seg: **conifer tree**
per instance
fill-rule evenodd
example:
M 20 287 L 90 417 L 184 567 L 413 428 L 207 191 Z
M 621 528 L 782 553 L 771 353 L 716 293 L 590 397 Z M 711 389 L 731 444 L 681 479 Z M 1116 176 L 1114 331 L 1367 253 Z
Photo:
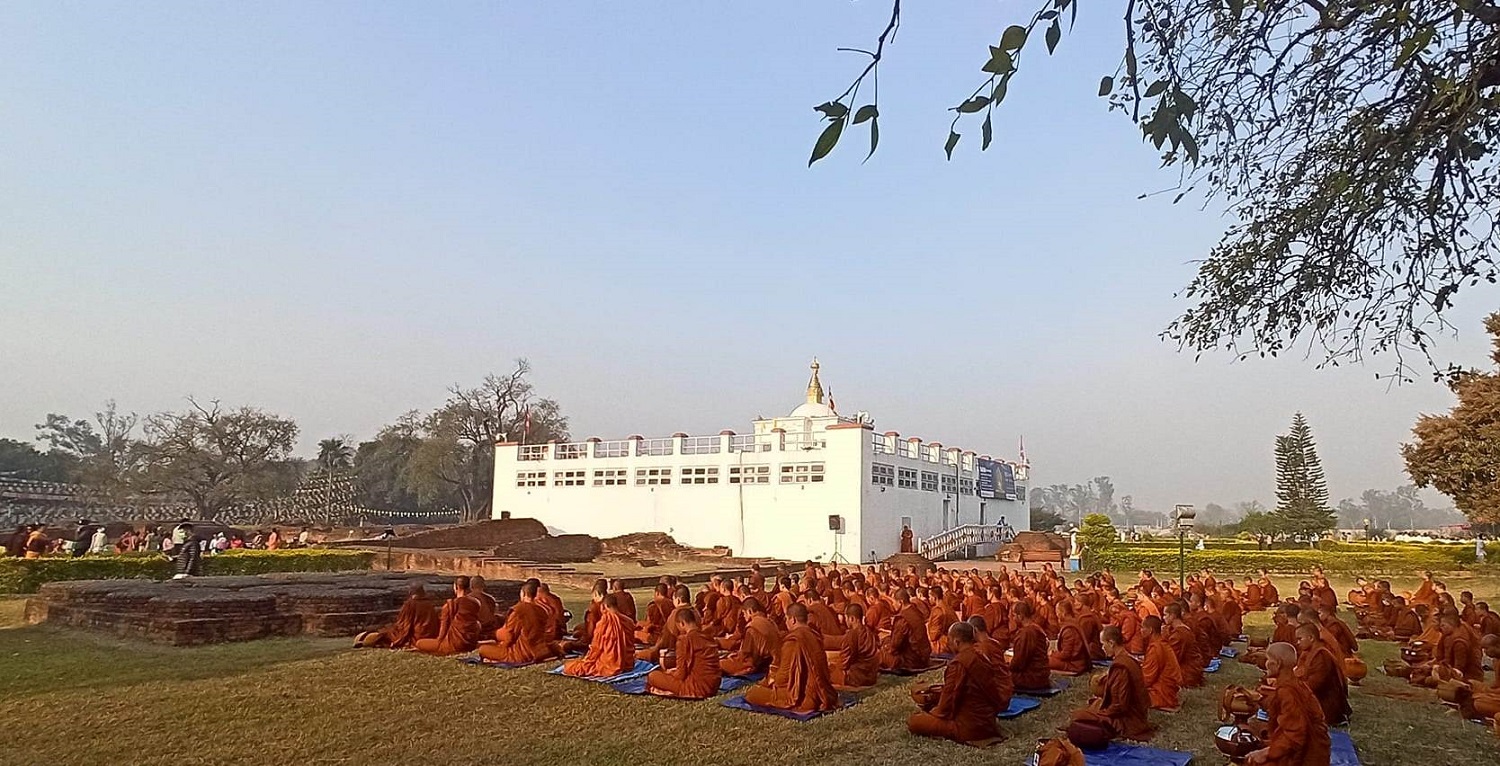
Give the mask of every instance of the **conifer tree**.
M 1294 417 L 1289 435 L 1277 436 L 1275 452 L 1277 475 L 1277 506 L 1273 514 L 1281 532 L 1292 536 L 1313 539 L 1336 526 L 1336 518 L 1329 505 L 1329 496 L 1325 478 L 1308 423 L 1299 411 Z

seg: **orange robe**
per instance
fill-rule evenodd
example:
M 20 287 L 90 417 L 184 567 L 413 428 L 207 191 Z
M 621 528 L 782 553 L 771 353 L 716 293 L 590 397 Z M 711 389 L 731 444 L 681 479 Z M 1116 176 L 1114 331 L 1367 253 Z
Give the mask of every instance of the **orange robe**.
M 914 735 L 949 739 L 958 742 L 975 742 L 1000 737 L 1000 732 L 996 716 L 1006 708 L 998 699 L 992 664 L 972 646 L 963 648 L 945 668 L 940 698 L 930 712 L 917 712 L 908 718 L 908 731 Z
M 1330 761 L 1331 744 L 1328 727 L 1319 702 L 1307 685 L 1294 677 L 1275 679 L 1275 690 L 1267 698 L 1264 705 L 1269 721 L 1266 745 L 1270 752 L 1264 766 L 1326 766 Z
M 892 619 L 892 629 L 881 649 L 880 661 L 882 669 L 891 670 L 917 670 L 926 669 L 931 661 L 931 647 L 927 637 L 925 621 L 921 614 L 914 605 L 910 604 Z
M 583 677 L 606 677 L 615 676 L 633 668 L 635 664 L 635 623 L 629 616 L 605 608 L 595 624 L 588 651 L 585 657 L 568 661 L 563 664 L 563 675 Z
M 1093 611 L 1083 610 L 1077 619 L 1078 625 L 1083 634 L 1090 658 L 1096 661 L 1106 659 L 1099 636 L 1102 630 L 1102 624 L 1099 618 Z
M 823 602 L 813 602 L 807 605 L 809 615 L 808 624 L 823 637 L 840 635 L 844 632 L 844 628 L 831 608 Z
M 1424 580 L 1420 585 L 1417 590 L 1407 601 L 1408 606 L 1413 607 L 1420 605 L 1434 606 L 1437 602 L 1437 594 L 1433 585 L 1432 581 Z
M 1466 625 L 1460 624 L 1452 634 L 1443 637 L 1439 644 L 1436 661 L 1461 673 L 1466 681 L 1482 681 L 1484 677 L 1483 658 L 1481 647 L 1481 639 L 1473 629 Z
M 1122 649 L 1116 653 L 1103 681 L 1102 694 L 1089 707 L 1074 713 L 1075 720 L 1085 720 L 1100 724 L 1109 730 L 1112 737 L 1142 741 L 1152 739 L 1156 729 L 1150 724 L 1148 713 L 1151 702 L 1140 664 L 1126 651 Z
M 998 703 L 1002 708 L 1008 707 L 1014 694 L 1014 685 L 1008 662 L 1005 657 L 1005 647 L 987 635 L 981 633 L 976 644 L 976 650 L 991 664 Z
M 1332 725 L 1342 724 L 1351 713 L 1348 695 L 1347 679 L 1344 672 L 1342 661 L 1320 640 L 1312 649 L 1298 658 L 1295 674 L 1308 688 L 1317 700 L 1325 721 Z
M 438 632 L 435 637 L 417 640 L 413 646 L 417 651 L 434 655 L 445 656 L 473 651 L 478 644 L 480 634 L 479 603 L 467 596 L 451 598 L 445 604 L 440 615 Z
M 561 639 L 566 632 L 567 624 L 566 610 L 560 598 L 550 592 L 539 592 L 536 598 L 538 604 L 548 611 L 551 621 L 549 636 L 554 639 Z
M 1182 671 L 1174 653 L 1165 640 L 1158 637 L 1149 642 L 1141 667 L 1144 681 L 1147 687 L 1151 707 L 1160 710 L 1177 710 L 1180 706 L 1179 691 L 1182 684 Z
M 677 644 L 681 625 L 678 618 L 681 613 L 693 608 L 685 605 L 676 608 L 670 613 L 654 644 L 637 652 L 637 658 L 659 664 L 661 651 L 674 648 Z
M 1089 671 L 1093 664 L 1082 631 L 1076 621 L 1063 622 L 1059 630 L 1057 650 L 1049 655 L 1049 669 L 1063 673 L 1076 675 Z
M 715 603 L 715 610 L 708 623 L 704 627 L 704 631 L 711 637 L 733 635 L 741 628 L 741 600 L 732 594 L 721 594 Z
M 638 627 L 635 637 L 638 643 L 651 644 L 656 641 L 673 610 L 672 601 L 666 597 L 657 596 L 648 604 L 646 622 Z
M 1033 623 L 1029 623 L 1022 626 L 1015 634 L 1012 646 L 1012 656 L 1010 667 L 1013 683 L 1017 689 L 1046 689 L 1051 687 L 1050 667 L 1048 661 L 1046 636 L 1040 628 Z
M 837 709 L 840 701 L 831 681 L 827 657 L 819 635 L 809 627 L 802 625 L 793 628 L 785 635 L 771 675 L 745 693 L 745 699 L 749 704 L 801 712 L 828 711 Z
M 1185 624 L 1164 626 L 1163 639 L 1172 650 L 1178 662 L 1182 687 L 1197 688 L 1203 685 L 1207 661 L 1202 659 L 1193 630 Z
M 853 687 L 873 686 L 877 683 L 880 666 L 880 648 L 874 632 L 862 624 L 851 625 L 843 635 L 838 637 L 838 647 L 836 651 L 828 651 L 831 682 L 836 686 Z
M 957 614 L 944 603 L 939 603 L 930 611 L 926 623 L 926 629 L 928 640 L 933 652 L 944 654 L 950 653 L 947 638 L 947 632 L 950 626 L 959 621 Z
M 755 615 L 745 626 L 738 650 L 732 655 L 721 660 L 721 670 L 725 676 L 744 676 L 764 671 L 769 667 L 779 648 L 782 640 L 781 630 L 766 615 Z
M 1140 627 L 1140 619 L 1133 611 L 1123 611 L 1117 623 L 1125 642 L 1125 648 L 1133 655 L 1143 655 L 1146 647 L 1146 638 Z
M 653 693 L 687 699 L 705 699 L 717 694 L 721 678 L 718 645 L 698 630 L 682 633 L 677 639 L 675 665 L 672 670 L 653 670 L 647 676 L 648 689 Z
M 637 608 L 633 595 L 624 589 L 619 591 L 612 591 L 616 601 L 616 605 L 620 612 L 627 617 L 634 623 L 637 619 L 638 615 Z
M 393 624 L 381 630 L 377 645 L 395 648 L 407 648 L 419 640 L 433 638 L 438 635 L 440 624 L 439 612 L 427 595 L 410 596 L 400 609 Z
M 539 603 L 522 601 L 512 607 L 503 625 L 495 632 L 496 644 L 478 647 L 480 656 L 488 661 L 511 664 L 528 664 L 558 656 L 551 634 L 550 614 Z

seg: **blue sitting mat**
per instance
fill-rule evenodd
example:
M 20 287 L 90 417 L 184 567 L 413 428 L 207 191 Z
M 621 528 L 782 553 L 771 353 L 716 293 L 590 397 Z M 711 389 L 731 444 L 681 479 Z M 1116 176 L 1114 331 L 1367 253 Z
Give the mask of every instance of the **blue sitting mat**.
M 630 695 L 642 695 L 647 693 L 647 682 L 646 678 L 647 674 L 641 674 L 639 675 L 634 675 L 606 684 L 611 688 L 619 692 Z
M 759 673 L 754 673 L 744 676 L 723 676 L 721 679 L 718 693 L 722 694 L 750 685 L 754 684 L 765 678 L 766 673 L 761 672 Z
M 608 677 L 597 677 L 567 676 L 586 681 L 609 684 L 639 675 L 645 675 L 658 666 L 643 660 L 636 660 L 634 667 L 617 675 Z M 563 664 L 549 671 L 550 674 L 563 675 Z
M 1218 658 L 1213 658 L 1204 669 L 1204 673 L 1213 673 L 1219 671 L 1221 667 L 1221 660 Z
M 467 664 L 494 668 L 507 669 L 515 669 L 527 667 L 547 661 L 540 661 L 528 663 L 500 663 L 487 661 L 480 657 L 476 656 L 467 656 L 459 658 L 460 661 Z
M 1007 709 L 999 713 L 997 717 L 1001 719 L 1013 719 L 1038 708 L 1042 705 L 1041 700 L 1029 697 L 1019 696 L 1013 696 Z
M 1249 639 L 1248 634 L 1241 634 L 1233 640 L 1240 643 L 1248 643 Z
M 1097 660 L 1093 661 L 1094 667 L 1099 668 L 1107 668 L 1111 667 L 1113 663 L 1113 659 L 1106 659 L 1104 660 Z
M 921 669 L 905 669 L 893 670 L 883 669 L 879 672 L 885 674 L 899 676 L 914 676 L 945 667 L 946 661 L 939 655 L 933 655 L 928 667 Z
M 1113 742 L 1101 751 L 1084 751 L 1084 759 L 1086 766 L 1186 766 L 1191 762 L 1193 757 L 1191 753 L 1167 750 L 1144 746 Z
M 1228 659 L 1235 659 L 1238 655 L 1238 650 L 1231 647 L 1225 647 L 1219 652 L 1219 656 Z
M 951 653 L 933 653 L 930 657 L 934 660 L 941 660 L 945 662 L 950 661 L 956 657 L 956 655 Z
M 1330 766 L 1360 766 L 1360 762 L 1351 738 L 1348 732 L 1330 728 L 1331 749 Z
M 1050 697 L 1060 693 L 1068 688 L 1070 684 L 1069 678 L 1053 678 L 1051 687 L 1047 689 L 1026 689 L 1018 687 L 1014 689 L 1014 694 L 1032 697 Z
M 723 700 L 720 704 L 726 707 L 757 713 L 767 714 L 800 722 L 805 722 L 834 711 L 796 712 L 778 708 L 770 708 L 752 705 L 745 701 L 744 695 L 736 695 Z M 839 709 L 845 709 L 857 703 L 858 699 L 857 695 L 842 692 L 839 696 Z

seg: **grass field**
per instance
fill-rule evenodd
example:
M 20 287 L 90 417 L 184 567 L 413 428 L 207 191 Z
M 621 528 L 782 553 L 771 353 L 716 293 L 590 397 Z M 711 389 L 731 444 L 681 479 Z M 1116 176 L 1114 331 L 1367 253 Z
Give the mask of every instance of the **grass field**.
M 905 732 L 910 679 L 888 678 L 855 707 L 806 724 L 730 710 L 715 704 L 628 697 L 593 684 L 547 675 L 544 667 L 505 671 L 397 652 L 349 650 L 345 640 L 289 639 L 182 649 L 119 641 L 57 629 L 20 625 L 20 600 L 0 600 L 0 732 L 20 732 L 0 754 L 4 764 L 431 764 L 713 764 L 756 766 L 818 762 L 841 764 L 1017 764 L 1088 696 L 1083 682 L 1019 720 L 1002 723 L 1011 740 L 985 751 L 909 737 Z M 1375 673 L 1353 695 L 1355 718 L 1350 730 L 1364 763 L 1379 766 L 1491 766 L 1500 761 L 1500 740 L 1440 707 L 1432 695 Z M 1224 764 L 1211 742 L 1217 693 L 1226 683 L 1252 684 L 1258 674 L 1249 666 L 1227 661 L 1205 689 L 1185 692 L 1182 712 L 1152 715 L 1161 728 L 1155 746 L 1195 752 L 1199 766 Z M 1368 643 L 1362 653 L 1374 668 L 1395 651 L 1391 645 Z M 1479 597 L 1500 603 L 1500 579 L 1471 583 Z M 1252 632 L 1265 631 L 1270 619 L 1262 612 L 1250 621 Z M 561 591 L 577 614 L 585 595 Z

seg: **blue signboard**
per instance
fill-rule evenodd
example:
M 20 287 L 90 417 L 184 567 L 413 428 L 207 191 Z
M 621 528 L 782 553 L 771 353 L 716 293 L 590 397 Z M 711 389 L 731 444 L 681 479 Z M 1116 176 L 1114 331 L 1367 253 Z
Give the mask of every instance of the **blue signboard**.
M 979 458 L 976 462 L 976 491 L 978 496 L 982 498 L 993 499 L 997 498 L 1000 483 L 998 479 L 998 473 L 999 465 L 996 461 Z
M 1013 467 L 1007 463 L 1003 463 L 999 466 L 1001 475 L 1003 496 L 1005 500 L 1012 501 L 1017 499 L 1015 477 Z

